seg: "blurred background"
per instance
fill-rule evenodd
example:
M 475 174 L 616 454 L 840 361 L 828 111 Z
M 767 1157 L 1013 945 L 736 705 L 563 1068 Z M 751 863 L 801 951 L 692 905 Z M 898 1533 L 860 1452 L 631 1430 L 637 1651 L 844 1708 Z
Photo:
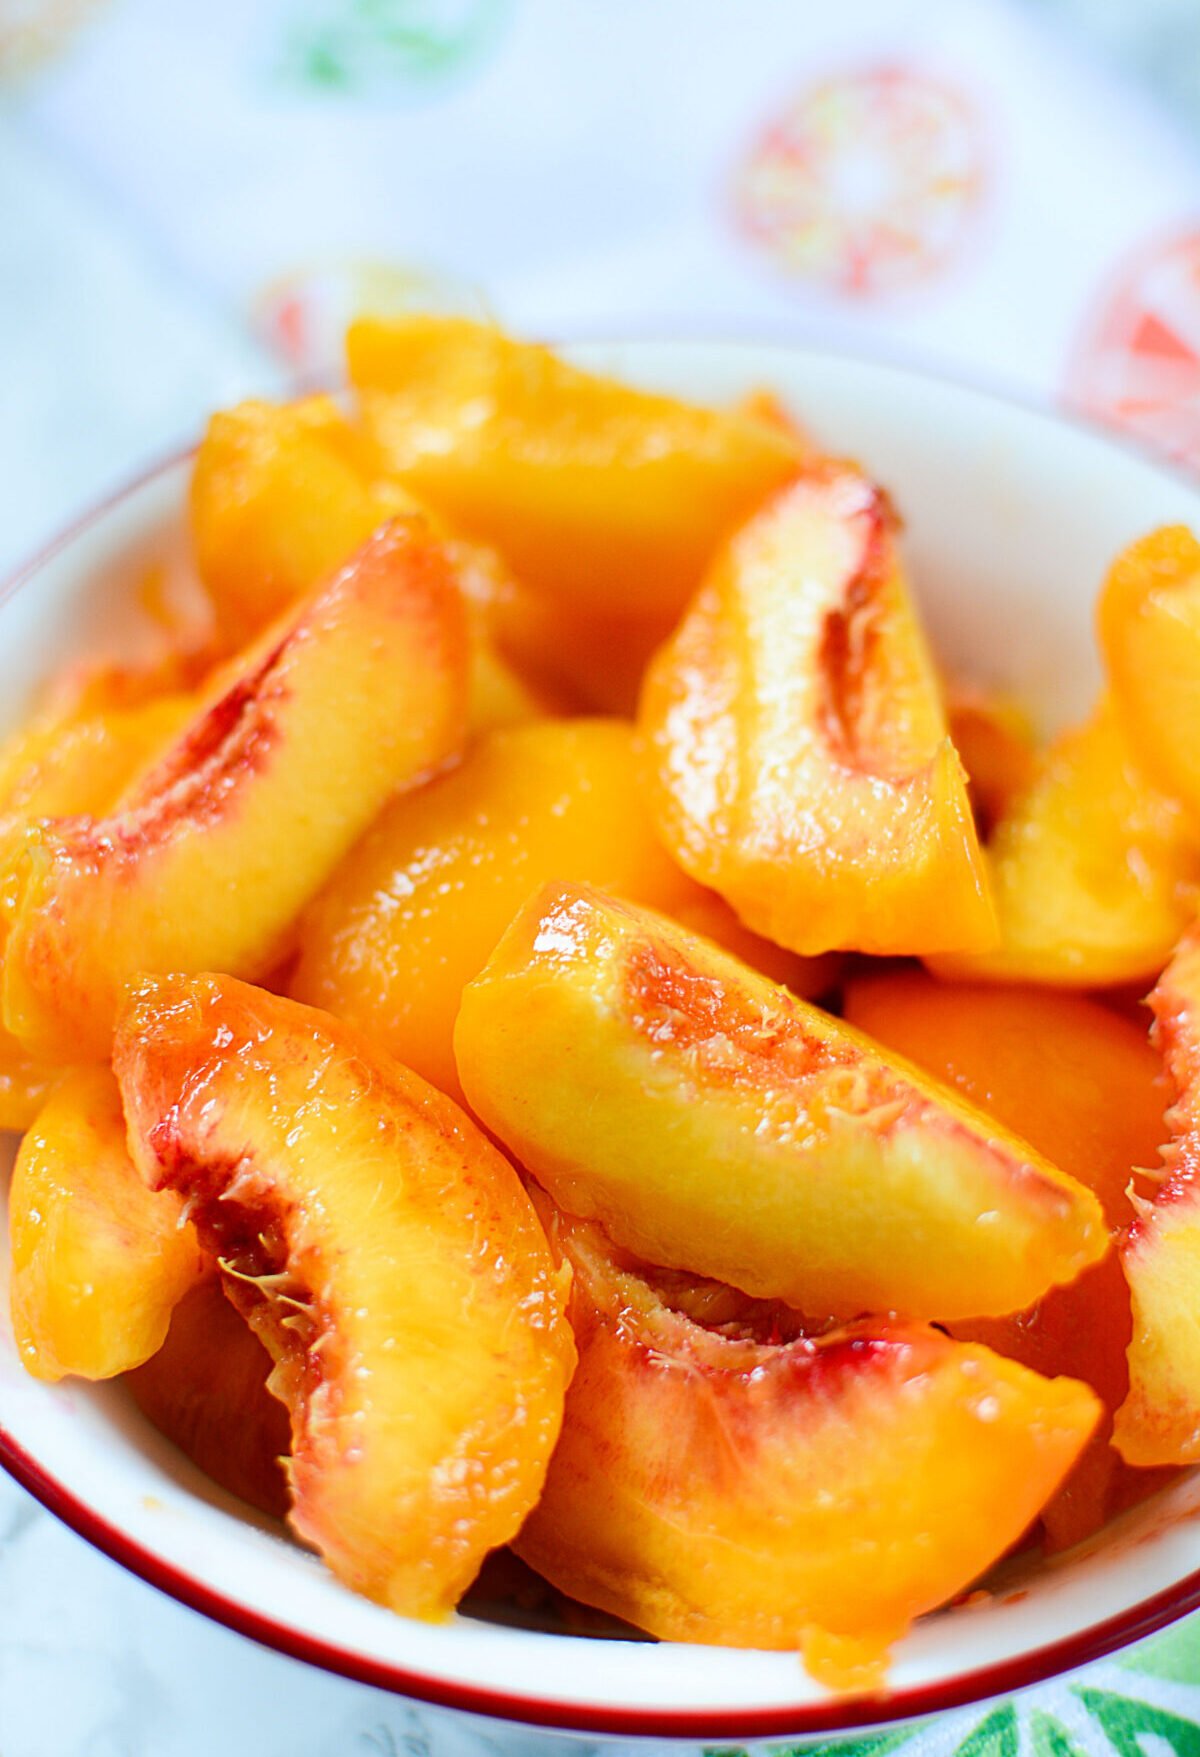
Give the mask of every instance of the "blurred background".
M 434 305 L 488 312 L 532 334 L 755 333 L 903 357 L 1082 409 L 1173 455 L 1200 459 L 1200 11 L 1193 0 L 844 0 L 835 8 L 762 0 L 258 0 L 0 0 L 0 568 L 28 552 L 77 507 L 196 432 L 206 410 L 248 390 L 272 390 L 335 371 L 340 330 L 353 309 Z
M 197 437 L 207 411 L 247 393 L 280 393 L 336 374 L 341 330 L 352 312 L 432 306 L 493 314 L 522 332 L 550 337 L 683 333 L 793 339 L 912 362 L 1082 413 L 1191 469 L 1200 469 L 1200 0 L 656 0 L 0 0 L 0 572 L 23 559 L 77 511 L 158 456 Z M 250 1647 L 121 1574 L 6 1483 L 0 1483 L 0 1754 L 4 1757 L 180 1757 L 423 1753 L 428 1747 L 420 1711 Z M 1165 1687 L 1200 1699 L 1200 1631 Z

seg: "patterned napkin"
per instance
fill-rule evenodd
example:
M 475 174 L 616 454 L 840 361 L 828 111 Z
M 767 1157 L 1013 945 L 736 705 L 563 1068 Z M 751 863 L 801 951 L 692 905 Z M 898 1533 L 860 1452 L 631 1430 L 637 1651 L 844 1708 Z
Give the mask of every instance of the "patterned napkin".
M 432 304 L 495 313 L 522 331 L 555 335 L 721 333 L 821 341 L 839 349 L 900 357 L 1086 412 L 1200 469 L 1200 156 L 1140 99 L 1023 10 L 1002 0 L 846 0 L 824 7 L 769 0 L 260 0 L 2 0 L 0 17 L 0 321 L 6 388 L 0 415 L 0 567 L 29 550 L 78 506 L 170 445 L 193 437 L 206 409 L 252 390 L 271 391 L 329 372 L 348 313 Z M 924 1726 L 820 1746 L 853 1757 L 899 1752 L 966 1757 L 1067 1757 L 1073 1752 L 1200 1757 L 1200 1623 L 1188 1623 L 1129 1654 L 995 1708 L 961 1711 Z M 240 1747 L 202 1689 L 144 1744 L 79 1722 L 40 1745 L 19 1673 L 0 1666 L 0 1752 L 13 1757 L 45 1751 L 151 1749 L 162 1756 Z M 306 1711 L 285 1745 L 290 1752 L 419 1750 L 434 1719 L 329 1677 L 302 1688 Z M 278 1697 L 279 1662 L 214 1631 L 204 1651 L 227 1691 Z M 161 1704 L 178 1690 L 179 1649 L 138 1654 Z M 133 1624 L 167 1614 L 134 1582 L 113 1587 Z M 485 1735 L 437 1717 L 437 1748 L 481 1748 Z M 70 1636 L 57 1653 L 47 1632 L 47 1666 L 71 1664 Z M 0 1645 L 19 1635 L 0 1609 Z M 275 1748 L 259 1731 L 247 1751 Z

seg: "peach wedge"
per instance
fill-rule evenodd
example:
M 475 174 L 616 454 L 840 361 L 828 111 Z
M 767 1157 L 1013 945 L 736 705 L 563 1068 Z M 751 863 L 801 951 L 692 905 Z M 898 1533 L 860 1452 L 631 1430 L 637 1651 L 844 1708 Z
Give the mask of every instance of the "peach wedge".
M 558 1588 L 668 1639 L 761 1648 L 800 1648 L 811 1670 L 827 1676 L 829 1659 L 875 1661 L 876 1681 L 887 1647 L 913 1620 L 964 1588 L 1020 1537 L 1084 1446 L 1100 1408 L 1089 1388 L 1064 1377 L 1050 1381 L 985 1349 L 953 1341 L 930 1327 L 875 1318 L 811 1337 L 776 1309 L 642 1270 L 613 1252 L 598 1227 L 558 1217 L 549 1235 L 573 1269 L 570 1315 L 581 1356 L 544 1494 L 517 1541 L 518 1553 Z
M 1129 1396 L 1115 1418 L 1114 1441 L 1126 1460 L 1135 1465 L 1193 1464 L 1200 1461 L 1200 1029 L 1200 930 L 1192 927 L 1150 996 L 1155 1035 L 1175 1097 L 1166 1115 L 1171 1137 L 1162 1154 L 1167 1174 L 1152 1201 L 1138 1200 L 1138 1214 L 1129 1228 L 1122 1255 L 1133 1311 L 1133 1333 L 1129 1351 Z
M 296 917 L 395 789 L 422 776 L 457 750 L 464 734 L 466 662 L 462 604 L 446 557 L 419 521 L 385 526 L 345 570 L 249 651 L 229 685 L 107 817 L 59 820 L 29 829 L 0 908 L 4 1024 L 33 1055 L 99 1059 L 107 1053 L 121 984 L 140 972 L 217 968 L 256 978 L 277 963 Z
M 87 1068 L 65 1075 L 25 1136 L 15 1162 L 9 1200 L 9 1227 L 12 1263 L 10 1301 L 14 1339 L 23 1365 L 36 1378 L 54 1381 L 68 1374 L 102 1380 L 140 1365 L 162 1345 L 174 1306 L 204 1273 L 198 1241 L 178 1195 L 147 1191 L 128 1153 L 120 1096 L 109 1068 Z
M 805 961 L 752 940 L 714 895 L 701 889 L 671 862 L 638 802 L 633 728 L 615 720 L 577 719 L 508 728 L 480 736 L 457 767 L 388 805 L 307 912 L 300 931 L 300 958 L 289 992 L 355 1023 L 391 1053 L 452 1096 L 459 1096 L 452 1037 L 463 987 L 478 975 L 518 908 L 550 878 L 582 879 L 675 915 L 708 916 L 747 946 L 747 959 L 774 954 L 775 974 L 801 984 L 811 968 Z
M 648 1261 L 700 1273 L 814 1313 L 847 1316 L 878 1310 L 945 1319 L 1016 1311 L 1102 1255 L 1109 1241 L 1096 1197 L 973 1107 L 848 1027 L 673 924 L 581 886 L 550 885 L 517 916 L 482 975 L 464 993 L 455 1039 L 460 1078 L 470 1106 L 567 1211 L 600 1221 L 613 1239 Z
M 995 939 L 995 926 L 961 763 L 948 736 L 936 676 L 901 572 L 890 511 L 882 493 L 849 464 L 817 465 L 768 503 L 725 547 L 674 636 L 650 663 L 638 722 L 649 747 L 647 771 L 653 817 L 670 850 L 693 877 L 723 894 L 749 927 L 800 953 L 850 948 L 883 954 L 984 947 Z
M 1194 820 L 1200 824 L 1200 762 L 1195 735 L 1197 705 L 1200 700 L 1200 541 L 1184 526 L 1163 527 L 1132 544 L 1111 566 L 1098 606 L 1099 635 L 1113 698 L 1124 729 L 1138 757 L 1160 789 L 1185 803 Z
M 793 472 L 800 451 L 794 439 L 765 422 L 652 394 L 571 367 L 543 348 L 510 340 L 495 328 L 458 317 L 419 316 L 390 320 L 361 319 L 347 335 L 348 366 L 366 427 L 397 479 L 466 536 L 494 547 L 521 582 L 550 601 L 587 611 L 670 617 L 682 608 L 719 541 Z
M 456 1105 L 329 1016 L 224 976 L 149 978 L 134 991 L 118 1023 L 114 1061 L 126 1105 L 132 1152 L 148 1185 L 186 1197 L 203 1243 L 219 1260 L 229 1293 L 275 1360 L 270 1386 L 291 1412 L 291 1522 L 348 1586 L 404 1614 L 435 1619 L 451 1610 L 489 1550 L 511 1538 L 537 1499 L 558 1431 L 575 1349 L 563 1315 L 564 1281 L 516 1172 Z
M 1150 980 L 1160 970 L 1194 910 L 1200 876 L 1200 836 L 1178 801 L 1160 791 L 1141 769 L 1111 702 L 1103 699 L 1087 723 L 1062 732 L 1040 756 L 1028 784 L 1010 798 L 993 828 L 985 850 L 1000 929 L 1000 942 L 992 948 L 931 959 L 938 975 L 1091 988 Z

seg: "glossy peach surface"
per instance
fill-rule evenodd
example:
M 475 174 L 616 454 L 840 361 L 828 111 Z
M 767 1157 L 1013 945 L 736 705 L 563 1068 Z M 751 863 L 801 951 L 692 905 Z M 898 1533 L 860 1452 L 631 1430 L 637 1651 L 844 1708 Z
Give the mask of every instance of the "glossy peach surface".
M 648 744 L 647 779 L 654 822 L 685 870 L 726 897 L 748 925 L 798 952 L 814 953 L 836 948 L 908 953 L 990 945 L 996 934 L 962 767 L 947 734 L 936 678 L 900 567 L 892 513 L 882 493 L 853 467 L 828 461 L 807 471 L 747 523 L 725 547 L 675 634 L 650 664 L 638 721 Z
M 551 877 L 590 882 L 672 913 L 688 914 L 786 971 L 800 985 L 808 973 L 805 962 L 752 939 L 717 899 L 685 876 L 663 850 L 639 801 L 632 728 L 616 720 L 551 720 L 478 737 L 461 764 L 434 782 L 391 802 L 304 916 L 293 994 L 357 1023 L 394 1054 L 452 1095 L 460 1091 L 451 1040 L 463 987 L 480 972 L 516 911 Z
M 575 1352 L 562 1312 L 566 1288 L 515 1171 L 454 1103 L 328 1016 L 224 976 L 148 978 L 134 991 L 119 1020 L 114 1060 L 128 1115 L 131 1150 L 148 1185 L 186 1196 L 202 1241 L 221 1265 L 229 1291 L 276 1362 L 270 1385 L 291 1412 L 291 1522 L 347 1585 L 403 1614 L 434 1619 L 451 1610 L 489 1550 L 512 1537 L 536 1500 L 557 1434 Z
M 290 1450 L 290 1425 L 284 1405 L 266 1389 L 272 1358 L 224 1294 L 219 1276 L 213 1272 L 186 1294 L 174 1310 L 164 1344 L 148 1361 L 126 1375 L 125 1383 L 139 1409 L 156 1428 L 219 1485 L 264 1512 L 283 1517 L 289 1504 L 285 1459 Z
M 1169 1079 L 1168 1140 L 1162 1152 L 1163 1180 L 1150 1201 L 1141 1197 L 1121 1255 L 1133 1308 L 1133 1333 L 1129 1353 L 1129 1396 L 1116 1417 L 1114 1441 L 1128 1462 L 1139 1465 L 1190 1463 L 1200 1460 L 1200 1303 L 1195 1294 L 1200 1281 L 1200 1046 L 1200 936 L 1194 927 L 1183 940 L 1150 996 L 1155 1037 Z
M 752 418 L 650 393 L 573 368 L 543 348 L 510 340 L 495 328 L 458 317 L 423 316 L 388 320 L 359 319 L 347 336 L 348 367 L 368 432 L 396 477 L 469 538 L 495 546 L 520 581 L 551 601 L 598 610 L 671 616 L 681 609 L 720 540 L 793 471 L 798 449 L 788 434 Z
M 65 1075 L 23 1139 L 15 1162 L 9 1198 L 10 1304 L 13 1333 L 22 1363 L 33 1376 L 54 1381 L 70 1373 L 90 1379 L 108 1378 L 140 1364 L 162 1345 L 174 1306 L 203 1273 L 198 1243 L 178 1195 L 147 1191 L 128 1153 L 120 1095 L 108 1068 L 88 1068 Z
M 1018 1537 L 1075 1460 L 1100 1409 L 1088 1388 L 1068 1379 L 1047 1380 L 982 1348 L 956 1342 L 925 1326 L 875 1319 L 805 1337 L 792 1314 L 734 1297 L 725 1289 L 644 1274 L 608 1246 L 597 1226 L 560 1217 L 550 1223 L 551 1240 L 574 1270 L 570 1314 L 581 1356 L 544 1494 L 517 1541 L 519 1553 L 560 1588 L 668 1639 L 800 1650 L 808 1657 L 854 1654 L 876 1663 L 914 1617 L 964 1588 Z
M 1099 633 L 1114 700 L 1124 730 L 1142 764 L 1160 788 L 1185 803 L 1193 819 L 1200 825 L 1200 761 L 1194 731 L 1200 694 L 1200 542 L 1185 526 L 1169 526 L 1155 531 L 1129 546 L 1111 566 L 1098 606 Z
M 295 918 L 393 792 L 456 752 L 465 733 L 466 653 L 462 604 L 446 556 L 420 522 L 397 522 L 369 542 L 353 563 L 248 651 L 227 687 L 107 817 L 66 819 L 32 826 L 12 863 L 0 906 L 3 1023 L 28 1052 L 51 1059 L 106 1055 L 122 983 L 143 971 L 215 967 L 253 978 L 268 973 L 286 949 Z
M 460 1078 L 471 1107 L 567 1211 L 598 1219 L 615 1240 L 648 1261 L 694 1271 L 817 1314 L 887 1311 L 947 1319 L 1017 1310 L 1098 1258 L 1108 1245 L 1101 1208 L 1093 1194 L 956 1095 L 878 1049 L 870 1040 L 672 923 L 582 886 L 548 885 L 516 918 L 482 975 L 465 990 L 454 1041 Z
M 1031 783 L 1013 797 L 995 825 L 986 850 L 1001 937 L 995 948 L 937 958 L 935 968 L 944 974 L 1091 988 L 1154 978 L 1195 909 L 1200 872 L 1200 838 L 1179 801 L 1160 791 L 1137 761 L 1111 703 L 1103 701 L 1088 721 L 1059 735 L 1040 756 Z
M 1032 987 L 943 984 L 916 970 L 858 979 L 845 990 L 847 1020 L 949 1084 L 1091 1188 L 1102 1203 L 1110 1231 L 1119 1236 L 1135 1214 L 1128 1193 L 1134 1167 L 1154 1165 L 1164 1133 L 1161 1064 L 1143 1029 L 1092 999 Z M 1116 1249 L 1067 1287 L 1052 1290 L 1022 1314 L 955 1324 L 955 1334 L 981 1342 L 1047 1375 L 1066 1374 L 1089 1383 L 1105 1404 L 1104 1418 L 1077 1465 L 1040 1517 L 1052 1548 L 1067 1548 L 1101 1526 L 1132 1486 L 1109 1442 L 1112 1417 L 1129 1388 L 1125 1354 L 1132 1333 L 1129 1298 Z

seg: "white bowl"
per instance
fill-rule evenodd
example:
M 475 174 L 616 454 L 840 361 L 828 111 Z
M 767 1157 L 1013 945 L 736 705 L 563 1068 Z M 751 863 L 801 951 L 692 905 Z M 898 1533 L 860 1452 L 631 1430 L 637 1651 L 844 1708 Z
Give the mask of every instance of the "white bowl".
M 1200 1475 L 1184 1477 L 1080 1550 L 1046 1564 L 1020 1566 L 990 1598 L 926 1617 L 896 1649 L 886 1697 L 853 1700 L 831 1696 L 808 1680 L 794 1656 L 531 1632 L 460 1617 L 438 1628 L 401 1620 L 344 1590 L 314 1557 L 214 1488 L 143 1421 L 118 1386 L 40 1385 L 25 1376 L 12 1347 L 5 1285 L 0 1287 L 0 1462 L 55 1513 L 137 1574 L 231 1627 L 315 1664 L 422 1699 L 516 1722 L 579 1730 L 700 1740 L 814 1733 L 906 1718 L 1014 1689 L 1116 1649 L 1200 1605 Z M 941 656 L 984 682 L 1015 686 L 1048 725 L 1085 710 L 1098 679 L 1091 638 L 1092 602 L 1109 558 L 1128 540 L 1161 522 L 1200 522 L 1200 494 L 1191 485 L 1091 432 L 990 396 L 897 369 L 790 349 L 726 345 L 630 344 L 577 349 L 579 359 L 653 385 L 720 400 L 760 384 L 775 386 L 832 449 L 859 456 L 893 493 L 907 523 L 906 553 Z M 0 594 L 0 732 L 23 714 L 37 681 L 65 659 L 117 647 L 137 619 L 130 585 L 141 562 L 186 569 L 180 523 L 189 460 L 171 462 L 80 522 Z

